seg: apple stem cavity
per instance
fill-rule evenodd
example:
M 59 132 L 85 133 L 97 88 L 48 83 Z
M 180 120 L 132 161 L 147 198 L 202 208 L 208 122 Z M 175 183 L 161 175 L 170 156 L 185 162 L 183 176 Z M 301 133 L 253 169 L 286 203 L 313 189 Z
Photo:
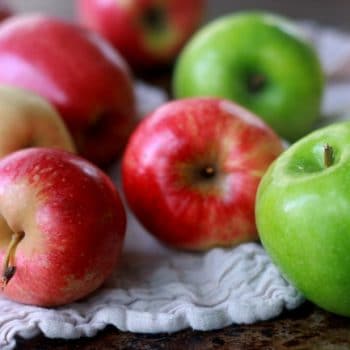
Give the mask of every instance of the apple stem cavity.
M 258 92 L 262 90 L 266 83 L 266 77 L 261 74 L 253 74 L 255 75 L 251 75 L 248 80 L 248 90 L 253 93 L 254 93 Z
M 17 247 L 20 242 L 24 237 L 24 232 L 17 232 L 12 234 L 12 238 L 8 246 L 4 259 L 3 265 L 3 269 L 1 281 L 1 289 L 3 290 L 12 278 L 14 275 L 16 271 L 16 266 L 14 266 L 14 257 L 16 250 Z
M 325 144 L 324 147 L 324 164 L 325 168 L 326 168 L 330 167 L 333 163 L 334 159 L 333 158 L 333 149 L 329 144 Z

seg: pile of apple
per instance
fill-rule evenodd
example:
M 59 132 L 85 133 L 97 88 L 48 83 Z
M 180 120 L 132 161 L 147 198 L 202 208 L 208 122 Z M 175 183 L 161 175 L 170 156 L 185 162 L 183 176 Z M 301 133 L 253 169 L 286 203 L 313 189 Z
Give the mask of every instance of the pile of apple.
M 3 294 L 19 302 L 44 306 L 56 306 L 82 298 L 98 288 L 113 271 L 121 255 L 126 223 L 125 210 L 115 186 L 103 169 L 121 158 L 123 190 L 129 207 L 147 230 L 165 244 L 176 248 L 201 251 L 216 246 L 232 247 L 242 242 L 257 240 L 259 232 L 266 248 L 288 277 L 304 292 L 318 281 L 327 284 L 328 271 L 320 278 L 315 264 L 321 261 L 337 268 L 345 262 L 340 257 L 350 245 L 345 238 L 345 224 L 340 218 L 350 206 L 350 196 L 345 195 L 338 199 L 338 192 L 332 186 L 332 173 L 344 162 L 340 151 L 343 140 L 350 140 L 350 132 L 333 131 L 338 137 L 329 137 L 332 129 L 298 142 L 285 152 L 281 138 L 294 142 L 311 131 L 319 114 L 324 80 L 317 55 L 295 26 L 286 19 L 265 13 L 250 12 L 227 16 L 206 26 L 187 41 L 199 24 L 204 8 L 204 1 L 154 1 L 79 0 L 77 6 L 81 25 L 42 15 L 13 16 L 0 24 L 0 257 Z M 157 69 L 172 62 L 179 53 L 173 76 L 174 100 L 162 105 L 137 124 L 133 72 Z M 338 273 L 332 280 L 339 290 L 346 277 Z M 332 242 L 340 231 L 344 245 L 340 249 Z M 317 256 L 323 245 L 330 245 L 329 255 Z M 329 177 L 323 181 L 317 178 L 324 172 Z M 345 187 L 348 181 L 345 174 L 340 176 Z M 301 269 L 300 278 L 309 282 L 306 287 L 298 280 Z M 350 311 L 350 298 L 346 302 Z
M 121 151 L 135 123 L 135 107 L 133 85 L 128 67 L 119 54 L 104 40 L 96 34 L 69 23 L 43 15 L 12 16 L 0 24 L 0 157 L 0 215 L 1 276 L 3 293 L 11 299 L 24 303 L 49 306 L 65 304 L 85 296 L 100 286 L 113 270 L 121 253 L 126 224 L 125 211 L 114 184 L 98 166 L 104 166 L 114 160 Z M 75 149 L 80 155 L 74 155 Z
M 146 57 L 144 66 L 163 65 L 173 58 L 199 23 L 205 3 L 199 0 L 188 6 L 186 1 L 169 2 L 170 8 L 167 3 L 131 1 L 134 19 L 128 17 L 127 11 L 116 28 L 129 24 L 126 48 L 117 50 L 101 35 L 76 23 L 71 23 L 43 14 L 13 15 L 8 11 L 3 15 L 9 17 L 0 24 L 0 260 L 1 288 L 4 295 L 18 302 L 44 306 L 57 306 L 77 300 L 96 290 L 112 272 L 120 259 L 126 227 L 125 210 L 115 185 L 103 170 L 119 159 L 137 120 L 133 78 L 129 66 L 140 65 L 139 57 Z M 91 6 L 101 7 L 102 3 L 80 2 L 81 13 L 93 13 Z M 138 33 L 144 35 L 145 41 L 132 32 L 136 15 L 139 23 Z M 134 59 L 127 55 L 131 42 L 138 47 Z M 127 2 L 120 1 L 121 8 L 126 9 Z M 119 18 L 119 14 L 112 12 L 112 16 Z M 180 24 L 181 31 L 174 30 Z M 142 4 L 142 12 L 137 8 Z M 169 12 L 173 16 L 168 20 Z
M 130 207 L 150 233 L 172 246 L 190 249 L 204 249 L 217 245 L 230 246 L 256 238 L 257 231 L 264 246 L 285 277 L 291 282 L 310 300 L 330 311 L 350 317 L 350 288 L 349 267 L 350 237 L 349 233 L 350 187 L 350 123 L 337 124 L 310 134 L 320 113 L 324 84 L 322 69 L 317 55 L 298 28 L 288 20 L 272 14 L 255 12 L 243 12 L 215 20 L 194 35 L 178 57 L 173 77 L 173 94 L 178 100 L 160 108 L 142 122 L 131 137 L 123 161 L 123 185 Z M 284 152 L 272 132 L 248 112 L 227 100 L 235 101 L 255 113 L 283 138 L 295 144 Z M 108 35 L 108 21 L 85 20 L 90 26 Z M 256 196 L 256 189 L 263 177 Z
M 239 15 L 227 16 L 210 24 L 194 36 L 181 54 L 176 66 L 174 77 L 174 91 L 177 98 L 208 95 L 227 98 L 240 103 L 256 113 L 263 119 L 282 137 L 291 142 L 297 141 L 277 158 L 268 169 L 259 185 L 255 203 L 255 217 L 259 236 L 264 247 L 283 274 L 305 297 L 327 310 L 345 316 L 350 316 L 350 218 L 350 122 L 336 124 L 311 132 L 320 113 L 324 80 L 318 57 L 305 41 L 300 31 L 289 22 L 275 15 L 248 12 Z

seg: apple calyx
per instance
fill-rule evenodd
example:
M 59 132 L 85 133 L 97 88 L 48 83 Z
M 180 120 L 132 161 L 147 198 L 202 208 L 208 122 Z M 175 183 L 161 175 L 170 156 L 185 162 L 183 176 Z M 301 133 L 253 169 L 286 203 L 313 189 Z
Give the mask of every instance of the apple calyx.
M 333 163 L 334 159 L 333 158 L 333 149 L 329 144 L 325 144 L 323 148 L 324 150 L 324 164 L 325 168 L 326 168 L 330 167 Z
M 142 18 L 142 22 L 143 24 L 146 28 L 150 28 L 153 32 L 159 32 L 163 30 L 166 28 L 166 24 L 164 14 L 164 12 L 162 8 L 158 6 L 153 6 L 146 10 L 145 14 Z
M 247 83 L 249 92 L 255 93 L 261 91 L 264 87 L 266 83 L 266 78 L 264 75 L 260 74 L 253 74 L 248 78 L 248 82 Z
M 16 232 L 12 234 L 12 237 L 7 249 L 4 259 L 3 266 L 3 270 L 1 280 L 1 289 L 3 290 L 12 278 L 14 275 L 16 271 L 16 267 L 14 264 L 14 257 L 16 250 L 17 247 L 21 240 L 24 238 L 25 234 L 24 232 Z
M 216 171 L 215 167 L 211 165 L 204 166 L 206 167 L 201 168 L 199 173 L 200 177 L 207 180 L 207 179 L 211 179 L 216 176 Z

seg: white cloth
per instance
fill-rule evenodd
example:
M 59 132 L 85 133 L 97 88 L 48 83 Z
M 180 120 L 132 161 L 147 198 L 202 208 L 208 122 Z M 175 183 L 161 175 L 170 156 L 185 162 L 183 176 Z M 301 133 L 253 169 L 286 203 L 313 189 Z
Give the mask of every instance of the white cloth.
M 232 324 L 248 324 L 278 316 L 283 310 L 297 307 L 303 300 L 302 296 L 282 278 L 261 246 L 255 243 L 244 244 L 232 249 L 213 249 L 208 252 L 199 254 L 182 253 L 165 248 L 144 231 L 129 212 L 128 230 L 122 265 L 102 288 L 89 297 L 79 302 L 54 309 L 48 309 L 17 304 L 0 297 L 0 349 L 7 350 L 15 348 L 15 336 L 30 338 L 41 332 L 47 337 L 72 339 L 83 336 L 92 336 L 109 324 L 125 331 L 154 333 L 159 332 L 173 332 L 189 327 L 199 330 L 209 330 L 216 329 Z M 314 25 L 304 24 L 311 38 L 319 51 L 323 65 L 329 79 L 323 109 L 325 115 L 334 117 L 344 115 L 350 108 L 350 37 L 332 30 L 318 28 Z M 164 101 L 167 97 L 163 92 L 139 83 L 137 93 L 140 109 L 142 115 Z M 111 175 L 117 182 L 118 166 L 112 171 Z

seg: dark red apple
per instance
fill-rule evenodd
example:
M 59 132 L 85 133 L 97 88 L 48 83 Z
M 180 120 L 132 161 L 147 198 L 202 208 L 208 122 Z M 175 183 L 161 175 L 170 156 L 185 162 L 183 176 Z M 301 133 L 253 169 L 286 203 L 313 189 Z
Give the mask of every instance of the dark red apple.
M 100 165 L 106 164 L 114 160 L 123 148 L 131 131 L 134 127 L 135 107 L 133 85 L 127 66 L 119 54 L 103 39 L 97 34 L 64 21 L 43 15 L 24 15 L 12 17 L 4 21 L 0 27 L 0 83 L 6 83 L 35 91 L 53 104 L 60 113 L 71 133 L 76 144 L 79 153 L 90 160 Z
M 103 35 L 116 47 L 132 66 L 135 70 L 140 70 L 166 64 L 172 61 L 176 56 L 186 41 L 199 25 L 202 19 L 205 7 L 205 0 L 126 0 L 77 0 L 77 7 L 78 16 L 81 23 L 95 30 Z
M 257 240 L 257 234 L 254 211 L 256 191 L 261 178 L 270 164 L 283 150 L 282 143 L 276 134 L 260 119 L 241 107 L 225 100 L 213 98 L 194 98 L 170 102 L 160 107 L 141 122 L 132 135 L 125 152 L 122 165 L 123 187 L 129 206 L 146 229 L 160 240 L 174 247 L 196 250 L 201 250 L 216 246 L 232 246 L 245 241 Z

